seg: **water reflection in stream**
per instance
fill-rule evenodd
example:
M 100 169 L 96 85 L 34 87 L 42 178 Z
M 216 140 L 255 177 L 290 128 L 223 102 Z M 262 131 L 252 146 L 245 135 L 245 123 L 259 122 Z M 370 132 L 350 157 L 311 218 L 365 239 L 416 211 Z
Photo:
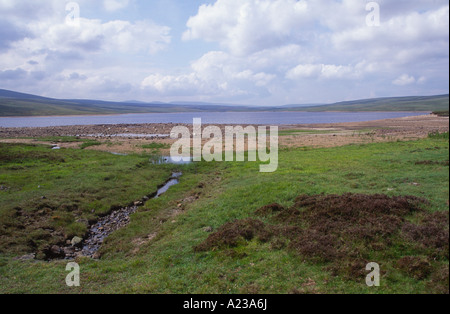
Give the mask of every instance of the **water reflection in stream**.
M 153 156 L 150 158 L 150 162 L 156 165 L 166 164 L 185 165 L 192 163 L 192 158 L 190 157 L 175 158 L 168 156 Z
M 99 257 L 98 252 L 106 238 L 112 233 L 126 226 L 130 223 L 130 216 L 137 211 L 138 207 L 145 205 L 146 202 L 152 199 L 158 198 L 169 190 L 173 186 L 179 183 L 179 179 L 182 175 L 181 171 L 172 174 L 171 178 L 162 186 L 159 188 L 157 192 L 147 196 L 131 205 L 114 211 L 109 215 L 102 218 L 94 225 L 90 229 L 87 238 L 83 241 L 82 246 L 81 255 L 86 257 L 97 258 Z M 66 256 L 66 258 L 73 258 L 78 254 L 74 251 L 73 256 Z

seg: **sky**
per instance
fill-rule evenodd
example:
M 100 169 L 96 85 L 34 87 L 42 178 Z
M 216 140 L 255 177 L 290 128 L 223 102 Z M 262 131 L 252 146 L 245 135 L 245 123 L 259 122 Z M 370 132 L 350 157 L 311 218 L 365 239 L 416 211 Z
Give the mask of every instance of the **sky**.
M 0 88 L 57 98 L 97 99 L 118 101 L 135 100 L 150 102 L 194 101 L 269 106 L 292 104 L 316 104 L 379 97 L 449 94 L 449 0 L 137 0 L 80 0 L 72 2 L 63 0 L 0 0 Z

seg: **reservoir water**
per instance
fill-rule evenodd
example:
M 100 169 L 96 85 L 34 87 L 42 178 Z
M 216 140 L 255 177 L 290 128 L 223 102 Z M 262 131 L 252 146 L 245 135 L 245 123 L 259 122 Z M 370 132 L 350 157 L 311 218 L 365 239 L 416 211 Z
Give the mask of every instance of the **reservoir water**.
M 200 113 L 167 113 L 145 114 L 108 115 L 86 116 L 63 116 L 41 117 L 0 117 L 0 127 L 41 127 L 85 125 L 133 124 L 160 123 L 187 124 L 192 124 L 194 118 L 201 118 L 203 124 L 211 124 L 244 125 L 248 124 L 271 125 L 306 124 L 327 123 L 362 122 L 368 121 L 424 115 L 429 113 L 423 112 L 219 112 L 204 112 Z

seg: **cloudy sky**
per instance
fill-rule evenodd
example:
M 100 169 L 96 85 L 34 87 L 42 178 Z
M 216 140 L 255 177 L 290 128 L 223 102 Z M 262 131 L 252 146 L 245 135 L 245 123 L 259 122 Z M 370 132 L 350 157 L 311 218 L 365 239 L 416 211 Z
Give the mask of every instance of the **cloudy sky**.
M 113 100 L 170 101 L 196 101 L 264 105 L 323 103 L 374 97 L 443 94 L 449 92 L 449 0 L 379 0 L 375 3 L 364 0 L 81 0 L 73 2 L 62 0 L 0 0 L 0 88 L 59 98 L 83 98 Z

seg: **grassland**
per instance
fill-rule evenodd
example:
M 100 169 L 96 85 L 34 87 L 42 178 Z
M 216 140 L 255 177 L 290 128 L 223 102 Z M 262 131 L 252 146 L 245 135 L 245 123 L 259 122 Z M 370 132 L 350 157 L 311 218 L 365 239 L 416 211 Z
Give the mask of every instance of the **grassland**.
M 380 143 L 329 148 L 286 148 L 281 151 L 278 172 L 261 175 L 258 163 L 196 163 L 180 166 L 150 164 L 147 155 L 114 156 L 110 154 L 87 150 L 65 149 L 51 152 L 47 146 L 0 144 L 0 239 L 0 293 L 448 293 L 448 256 L 449 144 L 447 135 L 435 134 L 424 140 L 406 142 Z M 427 221 L 429 215 L 443 215 L 448 225 L 440 230 L 447 233 L 446 246 L 434 249 L 417 246 L 417 241 L 402 238 L 400 233 L 377 239 L 380 250 L 363 250 L 363 242 L 352 242 L 354 252 L 362 252 L 364 260 L 377 261 L 382 269 L 381 288 L 367 288 L 364 274 L 332 270 L 333 263 L 324 259 L 315 259 L 275 239 L 263 239 L 258 235 L 239 237 L 233 245 L 198 250 L 199 246 L 234 224 L 255 219 L 268 226 L 273 224 L 272 217 L 255 214 L 263 206 L 276 203 L 285 208 L 295 209 L 299 196 L 342 195 L 346 193 L 358 195 L 414 196 L 426 200 L 417 211 L 411 211 L 399 220 L 403 223 L 416 224 Z M 18 261 L 15 257 L 31 252 L 52 241 L 48 234 L 51 230 L 62 239 L 85 232 L 84 220 L 93 220 L 118 205 L 125 205 L 153 191 L 176 170 L 184 172 L 179 185 L 174 186 L 160 198 L 150 201 L 132 216 L 131 224 L 108 238 L 102 250 L 102 260 L 76 259 L 81 267 L 81 288 L 70 288 L 65 285 L 65 261 Z
M 331 111 L 388 111 L 386 112 L 395 111 L 427 111 L 431 112 L 435 111 L 440 112 L 449 110 L 449 95 L 437 95 L 439 96 L 416 97 L 404 97 L 384 98 L 380 98 L 342 102 L 330 105 L 318 106 L 312 107 L 296 108 L 293 110 L 318 112 Z

